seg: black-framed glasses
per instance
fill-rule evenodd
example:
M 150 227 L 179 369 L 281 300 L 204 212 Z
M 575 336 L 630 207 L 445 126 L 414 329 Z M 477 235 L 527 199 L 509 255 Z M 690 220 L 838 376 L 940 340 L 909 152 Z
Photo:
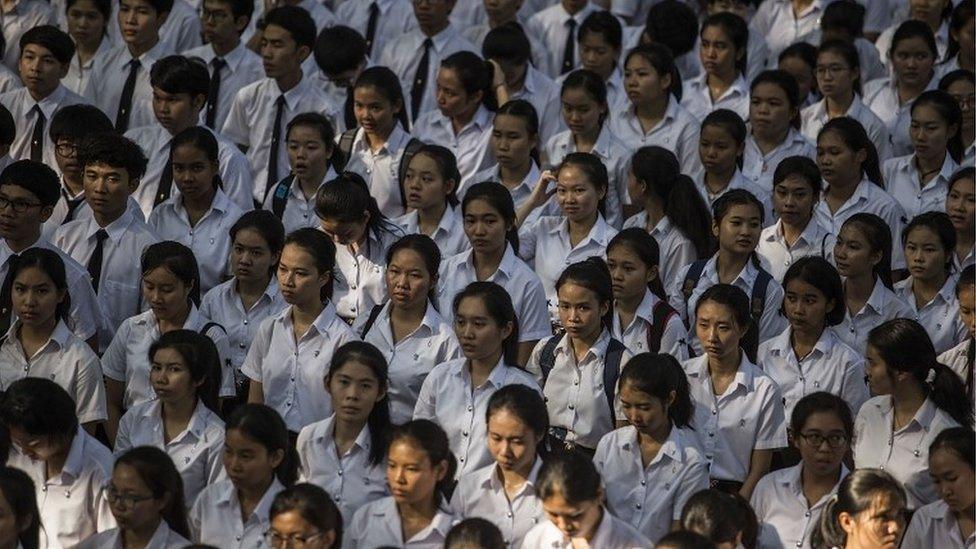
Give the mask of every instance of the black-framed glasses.
M 269 546 L 276 549 L 281 549 L 287 547 L 303 547 L 308 543 L 322 536 L 325 533 L 320 531 L 310 534 L 298 534 L 284 535 L 272 529 L 268 529 L 264 534 L 265 539 Z
M 62 142 L 55 145 L 55 150 L 58 155 L 64 157 L 70 157 L 74 156 L 77 152 L 78 146 L 73 143 Z
M 154 495 L 144 495 L 124 494 L 120 493 L 113 487 L 110 485 L 106 491 L 106 498 L 111 505 L 118 505 L 122 507 L 129 508 L 143 501 L 154 499 Z
M 23 213 L 30 208 L 43 206 L 38 202 L 30 202 L 23 200 L 12 200 L 2 196 L 0 196 L 0 210 L 2 210 L 9 206 L 17 213 Z
M 835 433 L 827 435 L 826 436 L 819 433 L 799 433 L 799 436 L 808 444 L 816 448 L 818 448 L 826 441 L 831 448 L 839 448 L 845 445 L 848 441 L 848 437 L 844 434 Z
M 201 7 L 198 12 L 200 19 L 204 21 L 209 20 L 218 23 L 222 21 L 231 17 L 229 13 L 225 11 L 218 11 L 210 10 Z

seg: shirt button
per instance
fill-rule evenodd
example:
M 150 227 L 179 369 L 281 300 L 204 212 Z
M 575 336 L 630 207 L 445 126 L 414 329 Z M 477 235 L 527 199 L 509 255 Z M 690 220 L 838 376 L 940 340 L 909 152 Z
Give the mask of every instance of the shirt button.
M 465 460 L 465 458 L 461 457 L 463 458 L 459 458 L 459 460 L 462 464 Z
M 709 437 L 714 437 L 714 432 L 709 432 Z
M 246 319 L 244 319 L 243 322 L 244 325 L 248 325 L 249 321 Z
M 467 431 L 463 431 L 462 434 L 463 437 L 467 437 L 468 436 L 468 432 Z
M 512 518 L 513 514 L 510 512 L 508 512 L 506 516 L 509 518 Z
M 636 506 L 637 509 L 641 509 L 642 508 L 642 504 L 641 503 L 637 503 Z
M 292 406 L 291 405 L 291 401 L 286 401 L 285 405 L 288 407 Z
M 473 411 L 473 406 L 469 405 L 467 408 L 468 413 L 469 412 Z
M 338 475 L 341 476 L 343 475 L 343 470 L 341 469 L 340 468 L 337 472 Z
M 568 409 L 573 410 L 575 409 L 575 406 L 571 404 L 568 407 Z
M 295 377 L 291 376 L 293 377 L 290 377 L 290 379 L 293 383 L 295 381 Z
M 242 536 L 237 535 L 239 536 L 236 536 L 236 541 L 241 541 L 242 537 Z
M 717 414 L 717 410 L 715 409 L 713 409 L 712 412 L 713 415 L 716 415 Z
M 350 289 L 355 290 L 357 287 L 357 285 L 355 284 L 351 284 L 350 287 Z
M 642 479 L 641 481 L 641 485 L 644 486 L 646 485 L 646 480 Z
M 811 516 L 809 511 L 808 511 L 804 513 L 804 515 L 807 519 L 808 518 Z
M 239 348 L 244 349 L 246 348 L 246 344 L 242 342 L 242 343 L 239 344 Z
M 574 386 L 578 386 L 579 384 L 579 380 L 574 380 Z
M 796 542 L 796 547 L 802 547 L 803 541 L 801 540 Z

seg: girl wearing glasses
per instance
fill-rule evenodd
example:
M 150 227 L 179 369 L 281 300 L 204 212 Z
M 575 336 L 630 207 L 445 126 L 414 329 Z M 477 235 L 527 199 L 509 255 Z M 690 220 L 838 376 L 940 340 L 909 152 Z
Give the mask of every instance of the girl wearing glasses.
M 287 547 L 300 547 L 304 549 L 337 549 L 342 545 L 343 533 L 342 516 L 329 494 L 319 487 L 311 484 L 301 483 L 278 493 L 271 504 L 269 513 L 271 526 L 264 536 L 271 549 L 283 549 Z
M 750 501 L 760 524 L 760 547 L 801 547 L 809 549 L 809 535 L 818 526 L 820 514 L 830 497 L 836 492 L 838 483 L 849 473 L 842 463 L 853 435 L 853 418 L 848 403 L 836 395 L 825 392 L 816 392 L 803 397 L 793 409 L 790 424 L 791 444 L 800 454 L 801 462 L 797 465 L 768 474 L 759 481 Z
M 949 180 L 945 208 L 956 234 L 956 241 L 955 252 L 952 257 L 954 272 L 959 274 L 965 267 L 976 265 L 976 172 L 971 161 L 968 166 L 959 169 Z
M 143 446 L 128 451 L 117 459 L 105 494 L 112 513 L 119 526 L 92 536 L 75 547 L 81 549 L 95 549 L 107 547 L 151 547 L 163 549 L 180 549 L 190 544 L 184 502 L 182 480 L 170 457 L 158 448 Z
M 976 79 L 973 72 L 961 69 L 950 72 L 939 80 L 939 89 L 948 93 L 956 100 L 959 105 L 962 116 L 960 135 L 963 147 L 963 158 L 959 165 L 972 167 L 976 161 Z M 973 2 L 969 1 L 971 7 Z
M 810 538 L 811 547 L 818 548 L 867 549 L 897 549 L 905 532 L 906 496 L 901 484 L 890 474 L 880 469 L 860 469 L 852 472 L 838 486 L 836 495 L 829 499 L 821 512 L 819 528 L 815 528 Z

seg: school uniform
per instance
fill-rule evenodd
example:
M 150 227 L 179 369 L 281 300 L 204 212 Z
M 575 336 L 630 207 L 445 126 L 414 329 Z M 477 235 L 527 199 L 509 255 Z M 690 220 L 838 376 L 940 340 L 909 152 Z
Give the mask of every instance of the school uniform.
M 428 234 L 439 247 L 442 258 L 447 258 L 458 254 L 471 248 L 471 244 L 463 230 L 458 230 L 463 224 L 460 207 L 448 204 L 438 224 L 432 234 Z M 423 234 L 419 225 L 419 212 L 415 210 L 392 221 L 400 226 L 405 234 Z
M 865 105 L 860 95 L 855 93 L 853 100 L 844 116 L 851 118 L 860 123 L 867 133 L 871 141 L 875 145 L 881 162 L 891 157 L 890 149 L 891 141 L 888 126 L 869 108 Z M 820 131 L 830 118 L 827 112 L 826 99 L 821 99 L 815 103 L 802 109 L 800 113 L 802 134 L 815 143 Z
M 47 342 L 30 357 L 25 357 L 25 351 L 18 337 L 22 324 L 18 319 L 5 335 L 0 346 L 0 387 L 7 388 L 17 380 L 27 377 L 45 378 L 58 383 L 74 399 L 79 423 L 99 422 L 107 419 L 106 396 L 99 359 L 87 344 L 72 333 L 63 320 L 58 321 Z
M 750 22 L 749 31 L 750 35 L 754 33 L 764 37 L 770 50 L 770 59 L 778 59 L 781 52 L 791 45 L 798 42 L 805 42 L 814 43 L 814 39 L 820 28 L 820 20 L 825 9 L 834 0 L 815 0 L 798 14 L 794 10 L 790 0 L 770 0 L 760 5 Z
M 658 146 L 673 151 L 680 164 L 682 173 L 694 173 L 701 168 L 698 148 L 700 132 L 700 121 L 673 96 L 669 96 L 666 110 L 661 120 L 653 127 L 645 132 L 635 112 L 635 108 L 631 103 L 611 117 L 611 132 L 625 143 L 631 144 L 636 149 L 647 146 Z
M 533 35 L 529 33 L 526 27 L 528 20 L 520 18 L 516 21 L 522 28 L 530 45 L 530 59 L 529 70 L 535 70 L 542 74 L 550 75 L 548 47 Z M 484 40 L 492 29 L 489 22 L 485 22 L 472 25 L 462 31 L 462 35 L 474 45 L 479 48 L 483 48 Z M 476 4 L 471 4 L 474 6 L 484 14 L 484 9 Z M 452 13 L 452 17 L 460 9 L 460 5 Z M 454 20 L 455 25 L 459 24 Z
M 161 520 L 159 525 L 146 545 L 144 549 L 181 549 L 191 544 L 188 540 L 171 529 L 165 520 Z M 124 549 L 123 536 L 122 532 L 118 527 L 91 536 L 76 546 L 76 549 Z
M 893 24 L 884 30 L 878 37 L 874 45 L 889 74 L 893 73 L 893 64 L 889 53 L 891 49 L 895 32 L 902 22 L 912 17 L 900 17 L 893 20 Z M 936 62 L 945 58 L 948 47 L 950 41 L 948 19 L 942 21 L 941 25 L 934 35 L 937 51 Z M 906 7 L 906 3 L 896 2 L 902 8 Z M 954 0 L 951 4 L 955 5 L 960 2 Z
M 626 91 L 624 87 L 622 68 L 616 63 L 609 75 L 604 81 L 607 93 L 606 99 L 608 107 L 606 122 L 610 122 L 621 112 L 625 110 L 630 106 Z M 554 82 L 557 89 L 561 90 L 570 73 L 566 73 L 556 77 Z M 561 98 L 557 95 L 556 100 L 561 105 Z M 563 130 L 568 129 L 565 125 L 565 120 Z
M 776 68 L 769 62 L 776 61 L 777 57 L 771 57 L 769 47 L 764 36 L 750 29 L 747 44 L 745 80 L 751 83 L 757 75 L 765 70 Z M 683 79 L 687 79 L 696 77 L 704 72 L 700 57 L 701 41 L 696 38 L 692 50 L 679 58 L 686 57 L 681 64 L 678 64 L 679 72 Z M 638 32 L 643 32 L 645 23 L 641 22 Z M 689 64 L 695 67 L 691 70 L 687 70 Z M 815 43 L 820 43 L 818 38 Z
M 960 378 L 963 384 L 965 384 L 970 371 L 969 362 L 971 350 L 970 349 L 973 344 L 973 340 L 972 336 L 968 336 L 954 347 L 944 352 L 938 356 L 938 362 L 947 366 L 955 372 Z
M 930 445 L 938 434 L 944 430 L 959 425 L 947 413 L 937 407 L 931 399 L 927 398 L 909 423 L 897 431 L 893 430 L 894 412 L 892 398 L 889 394 L 872 398 L 864 404 L 856 417 L 853 450 L 855 468 L 879 468 L 891 474 L 905 489 L 907 496 L 907 507 L 913 510 L 938 500 L 938 491 L 928 472 L 928 454 Z
M 809 221 L 793 245 L 788 244 L 783 233 L 782 220 L 778 220 L 775 224 L 763 229 L 756 252 L 768 267 L 770 273 L 776 281 L 781 283 L 789 267 L 799 259 L 812 256 L 826 258 L 832 257 L 833 249 L 836 236 L 831 234 L 819 223 L 818 219 L 814 216 Z
M 264 403 L 277 411 L 283 418 L 290 432 L 298 432 L 305 426 L 328 417 L 332 413 L 331 398 L 324 388 L 324 381 L 334 352 L 345 343 L 358 339 L 352 331 L 336 314 L 335 308 L 330 300 L 302 337 L 295 336 L 292 320 L 292 306 L 288 307 L 278 314 L 263 321 L 253 341 L 241 370 L 242 374 L 254 381 L 262 383 Z
M 231 549 L 247 549 L 264 547 L 264 534 L 270 527 L 270 508 L 275 496 L 285 488 L 277 478 L 273 478 L 272 482 L 246 520 L 242 520 L 242 513 L 236 488 L 231 480 L 225 478 L 207 486 L 202 490 L 187 517 L 188 526 L 195 542 Z
M 645 549 L 653 545 L 650 540 L 645 537 L 629 524 L 610 513 L 607 509 L 601 509 L 602 517 L 592 538 L 589 542 L 589 547 L 598 547 L 602 549 Z M 526 549 L 546 548 L 571 549 L 573 545 L 571 540 L 565 537 L 561 530 L 547 519 L 530 530 L 524 539 L 521 548 Z
M 69 64 L 67 75 L 61 80 L 61 84 L 71 91 L 85 98 L 89 102 L 95 104 L 94 89 L 95 84 L 92 80 L 92 75 L 97 67 L 105 63 L 111 50 L 116 44 L 108 35 L 104 35 L 94 55 L 86 62 L 82 62 L 77 53 L 74 54 Z
M 744 121 L 748 120 L 750 105 L 750 88 L 743 75 L 739 74 L 728 89 L 716 100 L 712 99 L 707 82 L 708 74 L 704 72 L 692 78 L 686 78 L 683 82 L 683 87 L 681 103 L 686 110 L 692 113 L 700 114 L 702 118 L 714 111 L 720 109 L 728 109 L 739 115 Z
M 665 214 L 653 228 L 648 228 L 647 211 L 642 211 L 627 219 L 623 225 L 624 229 L 636 227 L 645 229 L 657 242 L 660 251 L 659 274 L 663 287 L 668 288 L 672 285 L 674 279 L 681 268 L 694 262 L 698 257 L 698 252 L 695 246 L 682 230 L 672 223 Z
M 247 48 L 243 40 L 238 46 L 222 57 L 218 56 L 210 44 L 197 47 L 184 51 L 182 55 L 189 57 L 197 57 L 207 65 L 211 78 L 215 76 L 215 71 L 219 70 L 221 81 L 218 93 L 213 130 L 221 130 L 229 114 L 231 105 L 238 91 L 247 86 L 264 78 L 265 74 L 261 57 L 256 53 Z M 201 126 L 206 120 L 206 108 L 201 114 Z M 217 68 L 218 58 L 223 62 L 220 69 Z
M 530 529 L 545 520 L 541 501 L 538 497 L 535 484 L 543 461 L 537 457 L 524 484 L 511 496 L 507 495 L 499 466 L 493 463 L 469 474 L 460 479 L 453 493 L 450 505 L 453 514 L 458 517 L 471 518 L 476 517 L 491 521 L 501 531 L 506 547 L 519 547 L 523 539 Z
M 523 179 L 513 189 L 506 186 L 512 197 L 516 213 L 530 197 L 541 175 L 541 171 L 537 163 L 533 160 L 528 171 Z M 498 164 L 482 171 L 459 187 L 456 194 L 461 203 L 469 188 L 475 184 L 486 181 L 496 182 L 504 185 Z M 560 211 L 553 196 L 545 205 L 532 211 L 526 220 L 526 224 L 542 215 L 560 215 Z
M 488 167 L 494 163 L 493 153 L 489 143 L 493 127 L 493 114 L 483 106 L 479 106 L 472 119 L 456 133 L 453 127 L 453 122 L 438 109 L 427 111 L 417 119 L 411 131 L 419 139 L 427 143 L 436 143 L 449 149 L 455 156 L 462 183 L 468 181 L 478 172 Z
M 353 28 L 363 37 L 367 37 L 370 17 L 370 11 L 373 4 L 377 5 L 377 12 L 371 49 L 366 53 L 372 57 L 377 58 L 383 52 L 387 44 L 396 38 L 416 29 L 417 23 L 411 3 L 406 0 L 376 0 L 368 2 L 352 1 L 338 2 L 333 7 L 336 19 Z
M 286 235 L 301 228 L 320 228 L 320 221 L 315 212 L 316 193 L 306 197 L 299 181 L 293 179 L 289 186 L 284 209 L 281 215 L 281 219 Z M 271 191 L 265 198 L 262 209 L 273 212 L 275 193 Z M 319 189 L 327 182 L 338 177 L 333 168 L 329 167 L 328 171 L 318 187 Z
M 365 242 L 360 245 L 358 251 L 354 252 L 347 246 L 338 244 L 336 254 L 336 268 L 333 273 L 333 302 L 338 315 L 347 321 L 351 321 L 361 314 L 368 314 L 375 305 L 383 303 L 387 300 L 387 291 L 385 279 L 385 255 L 390 246 L 403 236 L 399 227 L 388 222 L 378 233 L 370 228 L 366 230 Z
M 815 161 L 816 155 L 816 147 L 814 143 L 791 126 L 784 140 L 772 150 L 764 154 L 760 149 L 754 137 L 751 133 L 747 136 L 744 147 L 742 172 L 743 176 L 751 180 L 755 185 L 771 194 L 773 187 L 773 176 L 776 169 L 783 160 L 792 156 L 803 156 Z M 767 220 L 777 215 L 772 211 L 766 211 Z
M 429 419 L 439 424 L 447 433 L 451 448 L 458 461 L 456 478 L 463 478 L 466 474 L 488 465 L 493 461 L 487 447 L 487 428 L 485 418 L 488 401 L 494 392 L 507 385 L 520 384 L 538 390 L 538 385 L 531 375 L 521 368 L 507 365 L 502 357 L 484 382 L 479 387 L 473 387 L 467 359 L 459 358 L 438 364 L 428 375 L 421 388 L 412 419 Z
M 859 57 L 860 77 L 861 82 L 868 82 L 879 78 L 883 78 L 889 75 L 889 71 L 882 60 L 882 56 L 876 47 L 874 43 L 860 35 L 854 39 L 854 45 Z
M 893 77 L 889 77 L 868 82 L 863 86 L 864 103 L 886 124 L 889 132 L 891 145 L 890 150 L 891 158 L 911 154 L 914 150 L 909 131 L 911 120 L 911 107 L 914 103 L 914 98 L 902 103 L 899 97 L 897 85 Z M 933 77 L 926 86 L 926 91 L 937 88 L 938 81 Z
M 887 160 L 883 163 L 882 168 L 886 191 L 899 203 L 909 220 L 922 213 L 933 211 L 944 212 L 946 199 L 949 189 L 949 181 L 952 176 L 960 167 L 947 151 L 941 168 L 928 183 L 922 184 L 920 180 L 920 175 L 915 165 L 915 155 L 911 154 Z
M 4 65 L 0 64 L 0 93 L 5 93 L 24 86 L 21 81 L 19 75 Z
M 839 324 L 831 328 L 843 342 L 863 356 L 866 351 L 867 335 L 872 329 L 889 320 L 896 318 L 911 318 L 914 314 L 912 309 L 903 299 L 877 279 L 871 294 L 864 306 L 861 310 L 853 315 L 845 305 L 845 313 L 843 321 Z
M 622 326 L 620 317 L 616 310 L 613 315 L 611 336 L 621 342 L 633 353 L 653 352 L 666 353 L 680 361 L 688 359 L 688 333 L 679 314 L 674 314 L 667 318 L 661 339 L 659 350 L 653 350 L 649 347 L 648 334 L 654 322 L 654 310 L 662 300 L 649 290 L 645 290 L 644 297 L 636 309 L 634 317 L 628 326 Z
M 824 188 L 814 210 L 816 219 L 830 234 L 838 235 L 844 222 L 856 213 L 871 213 L 881 217 L 891 230 L 892 242 L 892 269 L 901 269 L 905 268 L 904 250 L 901 244 L 901 232 L 908 221 L 905 213 L 898 202 L 880 186 L 866 179 L 861 179 L 852 196 L 839 208 L 835 212 L 831 212 L 825 197 L 829 189 L 829 185 Z
M 706 174 L 703 168 L 691 176 L 696 188 L 711 212 L 716 200 L 728 192 L 735 189 L 741 189 L 749 191 L 763 206 L 763 215 L 762 219 L 764 227 L 772 226 L 776 219 L 772 204 L 772 184 L 762 187 L 751 179 L 746 177 L 740 169 L 736 169 L 728 183 L 719 193 L 712 193 L 705 183 Z
M 49 3 L 42 0 L 17 0 L 9 10 L 4 10 L 3 17 L 0 25 L 6 46 L 3 57 L 3 64 L 17 72 L 21 50 L 19 46 L 20 40 L 24 33 L 33 28 L 41 25 L 54 24 L 56 19 L 54 11 Z
M 606 434 L 600 441 L 593 461 L 600 473 L 606 490 L 607 507 L 616 517 L 637 528 L 642 534 L 655 543 L 670 531 L 673 521 L 679 521 L 684 507 L 693 494 L 709 487 L 708 464 L 697 442 L 696 435 L 690 430 L 672 425 L 668 437 L 648 465 L 643 463 L 638 431 L 635 427 L 629 425 Z
M 522 89 L 510 92 L 510 100 L 521 99 L 528 101 L 535 109 L 538 118 L 540 143 L 546 143 L 558 133 L 567 129 L 561 114 L 560 88 L 549 76 L 547 70 L 529 65 L 526 69 Z M 540 50 L 541 55 L 548 55 L 545 50 Z M 533 56 L 536 51 L 533 47 Z
M 101 109 L 114 124 L 117 120 L 123 89 L 131 71 L 136 70 L 135 85 L 132 97 L 126 130 L 154 124 L 156 122 L 152 107 L 152 87 L 150 81 L 151 68 L 156 62 L 174 52 L 170 45 L 160 40 L 150 49 L 135 59 L 125 43 L 119 43 L 107 53 L 104 63 L 96 64 L 91 74 L 91 93 L 95 100 L 95 105 Z M 108 25 L 109 29 L 117 25 Z
M 956 279 L 952 276 L 948 277 L 940 290 L 930 302 L 920 306 L 917 301 L 913 289 L 913 276 L 894 284 L 895 293 L 911 308 L 912 312 L 908 317 L 917 321 L 923 326 L 931 339 L 937 353 L 942 353 L 953 347 L 966 336 L 968 332 L 959 315 L 959 303 L 955 293 Z
M 386 217 L 398 217 L 405 213 L 404 198 L 401 194 L 399 175 L 403 154 L 412 137 L 397 123 L 383 146 L 373 153 L 365 138 L 364 130 L 357 129 L 345 170 L 359 174 L 366 182 L 371 194 L 376 200 L 380 210 Z
M 836 492 L 839 484 L 848 474 L 847 468 L 842 464 L 837 484 L 817 501 L 810 505 L 803 491 L 802 478 L 803 463 L 768 473 L 757 483 L 750 502 L 759 523 L 759 547 L 773 547 L 810 549 L 810 534 L 819 527 L 821 512 Z
M 297 450 L 299 461 L 300 481 L 315 484 L 327 492 L 341 512 L 344 524 L 349 525 L 355 512 L 365 505 L 388 495 L 386 480 L 386 456 L 377 464 L 371 462 L 372 435 L 369 425 L 364 425 L 352 446 L 342 456 L 338 455 L 334 439 L 334 432 L 336 419 L 334 414 L 325 419 L 303 427 L 297 438 Z
M 28 160 L 32 158 L 32 149 L 33 133 L 38 121 L 38 110 L 43 117 L 41 123 L 43 128 L 41 161 L 59 173 L 54 143 L 51 139 L 49 129 L 52 118 L 57 111 L 66 106 L 90 103 L 87 99 L 69 90 L 63 85 L 59 85 L 55 90 L 40 100 L 35 100 L 26 87 L 18 88 L 0 95 L 0 103 L 10 111 L 15 124 L 15 136 L 8 152 L 13 160 Z
M 236 376 L 242 366 L 259 327 L 264 320 L 280 313 L 287 305 L 280 292 L 276 278 L 272 275 L 263 295 L 246 311 L 237 290 L 237 280 L 233 278 L 215 287 L 206 293 L 201 300 L 200 314 L 209 321 L 219 323 L 226 331 L 229 350 L 229 359 Z
M 580 26 L 590 14 L 600 9 L 589 1 L 581 10 L 572 15 L 567 12 L 561 3 L 557 3 L 532 15 L 528 20 L 525 26 L 527 34 L 532 34 L 547 46 L 548 68 L 548 75 L 552 78 L 557 78 L 562 72 L 566 44 L 572 41 L 573 45 L 573 70 L 579 68 L 581 64 L 578 41 L 578 32 Z
M 708 355 L 684 361 L 683 365 L 689 381 L 691 398 L 695 406 L 693 425 L 709 465 L 709 476 L 714 479 L 741 482 L 747 478 L 751 465 L 751 458 L 753 450 L 771 450 L 785 448 L 788 444 L 782 394 L 775 381 L 750 361 L 743 351 L 739 366 L 734 378 L 723 394 L 716 396 L 709 372 Z
M 40 533 L 40 547 L 59 549 L 72 547 L 96 533 L 113 528 L 117 525 L 105 496 L 105 486 L 111 478 L 113 459 L 111 451 L 78 426 L 60 474 L 48 477 L 46 463 L 42 460 L 33 460 L 20 452 L 16 446 L 12 448 L 6 465 L 22 470 L 30 476 L 34 484 L 40 522 L 44 525 Z
M 362 507 L 356 512 L 343 535 L 342 549 L 391 546 L 407 549 L 441 549 L 452 526 L 456 522 L 456 518 L 444 509 L 439 509 L 429 525 L 409 539 L 404 541 L 400 515 L 394 498 L 390 496 L 372 502 Z
M 904 536 L 902 543 L 902 547 L 927 547 L 945 549 L 970 549 L 976 545 L 976 533 L 970 533 L 964 540 L 953 512 L 945 501 L 941 499 L 917 509 L 913 515 Z

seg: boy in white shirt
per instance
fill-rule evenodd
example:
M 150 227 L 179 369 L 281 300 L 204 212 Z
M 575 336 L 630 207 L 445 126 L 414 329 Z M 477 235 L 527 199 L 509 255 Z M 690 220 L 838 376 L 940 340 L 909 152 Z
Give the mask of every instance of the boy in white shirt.
M 336 127 L 337 133 L 358 127 L 354 112 L 353 87 L 360 73 L 368 66 L 367 49 L 365 40 L 357 31 L 342 25 L 337 25 L 325 29 L 320 33 L 316 41 L 313 53 L 314 63 L 317 67 L 317 77 L 323 81 L 320 86 L 340 110 L 335 121 L 341 123 Z M 306 61 L 305 68 L 309 65 Z
M 10 47 L 19 44 L 20 37 L 28 30 L 41 25 L 55 24 L 55 16 L 52 3 L 44 0 L 18 0 L 10 3 L 9 7 L 5 5 L 3 11 L 2 33 L 7 47 L 3 53 L 3 64 L 8 68 L 16 71 L 20 53 L 16 47 Z

